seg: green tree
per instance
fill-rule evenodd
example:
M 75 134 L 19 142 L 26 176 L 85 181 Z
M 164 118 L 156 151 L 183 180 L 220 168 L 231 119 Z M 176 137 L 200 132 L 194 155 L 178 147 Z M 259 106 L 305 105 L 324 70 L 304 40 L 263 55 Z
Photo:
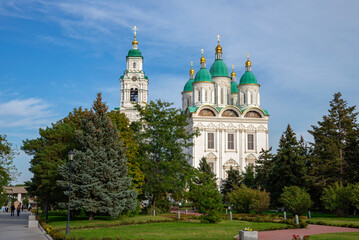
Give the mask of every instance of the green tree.
M 252 189 L 248 188 L 246 185 L 242 184 L 240 187 L 236 186 L 234 190 L 232 192 L 228 193 L 228 197 L 230 202 L 233 206 L 234 210 L 235 210 L 242 213 L 249 213 L 251 204 L 252 196 L 253 198 L 253 193 Z
M 190 186 L 189 194 L 189 198 L 193 205 L 197 210 L 198 212 L 204 214 L 200 217 L 202 222 L 215 223 L 221 221 L 221 211 L 223 207 L 222 198 L 217 188 L 216 178 L 205 158 L 203 157 L 200 161 L 198 170 L 196 176 Z
M 312 205 L 313 204 L 309 194 L 307 192 L 304 188 L 301 188 L 297 186 L 292 186 L 288 187 L 284 187 L 283 189 L 283 193 L 280 195 L 279 202 L 283 204 L 288 211 L 294 214 L 302 215 L 310 209 Z
M 273 149 L 271 148 L 267 150 L 262 149 L 260 153 L 259 159 L 256 161 L 255 170 L 255 177 L 254 182 L 255 186 L 260 188 L 261 189 L 266 189 L 266 190 L 270 189 L 271 183 L 271 175 L 274 166 L 273 161 L 274 154 L 273 154 L 269 152 Z
M 277 205 L 279 196 L 282 192 L 283 187 L 288 186 L 296 186 L 305 187 L 306 185 L 307 169 L 305 156 L 302 155 L 302 149 L 296 138 L 295 134 L 289 124 L 288 125 L 286 130 L 283 134 L 280 140 L 279 147 L 277 153 L 273 159 L 273 164 L 272 173 L 270 174 L 270 178 L 271 184 L 269 185 L 267 190 L 271 193 L 271 198 L 273 205 Z
M 334 212 L 337 216 L 342 217 L 346 217 L 349 213 L 349 211 L 352 205 L 353 195 L 352 186 L 349 184 L 346 186 L 339 182 L 337 182 L 333 184 L 326 187 L 321 198 L 326 209 Z
M 255 174 L 254 167 L 250 166 L 246 166 L 245 169 L 245 171 L 241 173 L 242 179 L 241 184 L 243 184 L 250 188 L 255 188 Z
M 15 166 L 13 162 L 14 157 L 17 153 L 12 147 L 11 143 L 9 143 L 6 139 L 6 135 L 0 135 L 0 189 L 3 189 L 4 186 L 8 185 L 11 181 L 15 179 L 18 174 Z
M 133 129 L 131 129 L 129 121 L 125 115 L 125 114 L 118 111 L 112 111 L 108 113 L 108 114 L 111 119 L 112 123 L 116 125 L 117 130 L 119 134 L 119 140 L 124 143 L 126 157 L 127 157 L 128 172 L 128 176 L 132 178 L 132 186 L 137 192 L 140 196 L 142 193 L 142 188 L 144 184 L 144 174 L 141 168 L 139 160 L 139 148 L 138 144 L 135 140 L 135 133 Z
M 312 125 L 312 130 L 307 131 L 314 137 L 312 156 L 310 164 L 311 167 L 309 172 L 311 181 L 315 188 L 315 192 L 322 193 L 323 187 L 333 184 L 334 182 L 351 183 L 359 181 L 359 126 L 357 122 L 357 117 L 358 113 L 355 110 L 356 106 L 348 107 L 347 102 L 342 99 L 342 94 L 339 92 L 334 94 L 334 99 L 330 103 L 329 113 L 323 117 L 322 121 L 318 121 L 318 126 Z
M 136 131 L 136 139 L 139 143 L 140 161 L 145 177 L 145 184 L 143 188 L 145 196 L 150 202 L 153 208 L 156 208 L 156 202 L 169 194 L 177 194 L 186 190 L 186 183 L 193 173 L 192 168 L 187 159 L 191 156 L 185 153 L 184 149 L 188 148 L 194 144 L 192 142 L 193 136 L 197 135 L 197 132 L 190 133 L 187 120 L 188 116 L 182 113 L 181 109 L 171 107 L 172 104 L 159 100 L 155 102 L 152 101 L 144 108 L 139 105 L 136 106 L 140 114 L 140 121 L 136 124 L 140 125 L 141 131 Z
M 28 195 L 26 194 L 22 202 L 24 206 L 26 206 L 27 207 L 29 203 Z
M 228 196 L 228 193 L 232 192 L 235 186 L 240 186 L 242 179 L 240 172 L 236 169 L 234 169 L 233 170 L 232 165 L 229 170 L 227 172 L 227 177 L 223 182 L 222 186 L 221 187 L 221 192 L 223 197 L 223 201 L 226 202 L 230 201 L 229 200 L 227 194 Z
M 250 204 L 250 209 L 254 211 L 258 214 L 262 214 L 263 212 L 269 208 L 270 204 L 270 196 L 268 192 L 265 191 L 267 190 L 261 191 L 258 189 L 252 189 L 253 193 L 252 198 Z
M 116 217 L 120 214 L 135 209 L 137 193 L 130 189 L 131 180 L 127 175 L 127 163 L 125 151 L 121 143 L 118 139 L 118 132 L 107 113 L 108 108 L 102 101 L 100 92 L 93 104 L 91 111 L 85 112 L 84 118 L 80 119 L 80 127 L 76 134 L 76 139 L 79 143 L 79 147 L 75 152 L 72 171 L 73 176 L 71 186 L 72 191 L 71 208 L 78 210 L 84 209 L 90 215 L 88 220 L 93 220 L 95 214 L 104 214 Z M 65 189 L 64 194 L 68 195 L 68 189 L 69 164 L 64 164 L 59 167 L 59 172 L 63 180 L 59 180 L 58 183 L 62 189 Z

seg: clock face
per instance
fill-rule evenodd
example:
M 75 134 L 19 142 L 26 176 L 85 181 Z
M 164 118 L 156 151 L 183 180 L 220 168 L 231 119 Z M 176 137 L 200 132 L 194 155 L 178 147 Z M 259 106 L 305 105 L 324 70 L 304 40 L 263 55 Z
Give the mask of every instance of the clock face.
M 133 81 L 136 81 L 137 79 L 136 75 L 135 77 L 134 75 L 132 78 Z

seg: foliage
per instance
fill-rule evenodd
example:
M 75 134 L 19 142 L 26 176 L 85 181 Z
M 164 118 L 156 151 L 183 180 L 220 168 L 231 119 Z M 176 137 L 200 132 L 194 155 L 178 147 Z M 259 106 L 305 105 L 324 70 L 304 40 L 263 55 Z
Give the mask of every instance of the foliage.
M 346 101 L 342 99 L 342 94 L 339 92 L 334 94 L 334 98 L 330 103 L 330 108 L 327 115 L 323 116 L 322 121 L 318 121 L 316 125 L 312 125 L 312 130 L 307 131 L 312 135 L 314 139 L 312 155 L 310 159 L 310 165 L 309 173 L 311 182 L 313 186 L 313 194 L 317 202 L 323 192 L 323 188 L 337 182 L 344 184 L 349 183 L 354 183 L 359 181 L 359 125 L 357 121 L 358 112 L 355 112 L 356 105 L 349 107 Z
M 309 194 L 306 191 L 306 190 L 297 186 L 291 186 L 289 187 L 284 187 L 283 192 L 280 196 L 279 202 L 283 204 L 287 210 L 295 215 L 295 214 L 302 215 L 310 209 L 312 205 L 313 204 Z
M 233 206 L 234 210 L 235 210 L 242 213 L 249 213 L 250 209 L 251 202 L 253 193 L 252 189 L 251 189 L 244 185 L 239 186 L 241 187 L 236 186 L 232 192 L 228 194 L 228 197 L 230 202 Z
M 250 166 L 246 166 L 245 169 L 245 171 L 241 173 L 242 179 L 241 184 L 243 184 L 250 188 L 255 188 L 255 174 L 254 167 Z
M 323 202 L 324 206 L 327 210 L 334 211 L 334 212 L 337 216 L 344 217 L 348 215 L 349 214 L 349 210 L 352 204 L 352 187 L 351 185 L 343 186 L 343 184 L 337 182 L 325 188 L 322 196 L 321 199 Z
M 232 192 L 235 186 L 240 186 L 240 184 L 242 180 L 241 174 L 240 174 L 239 170 L 231 168 L 233 167 L 231 166 L 229 170 L 227 172 L 227 177 L 223 182 L 222 186 L 221 187 L 221 192 L 223 196 L 223 200 L 224 202 L 228 202 L 228 193 Z
M 95 214 L 99 213 L 116 217 L 120 214 L 135 209 L 137 193 L 129 188 L 132 180 L 127 175 L 127 163 L 125 151 L 121 143 L 118 139 L 118 133 L 116 128 L 111 121 L 107 114 L 107 106 L 102 101 L 100 92 L 93 104 L 91 111 L 85 112 L 84 117 L 80 119 L 79 129 L 76 133 L 76 139 L 79 145 L 75 152 L 72 171 L 71 196 L 71 208 L 78 211 L 83 209 L 90 214 L 89 220 L 93 220 Z M 59 167 L 59 173 L 62 179 L 58 181 L 59 186 L 64 190 L 65 195 L 68 195 L 69 169 L 69 164 L 64 164 Z
M 253 195 L 251 201 L 250 205 L 250 209 L 255 211 L 257 214 L 261 214 L 270 207 L 270 196 L 268 192 L 265 191 L 267 190 L 262 191 L 254 189 L 252 195 Z
M 218 191 L 216 182 L 216 178 L 205 158 L 203 157 L 200 161 L 198 170 L 196 176 L 193 181 L 190 185 L 189 196 L 190 201 L 192 201 L 193 205 L 199 213 L 203 213 L 200 218 L 202 222 L 215 223 L 219 222 L 221 219 L 221 211 L 223 207 L 222 201 L 222 197 Z
M 142 193 L 142 188 L 144 184 L 144 174 L 141 169 L 140 164 L 138 160 L 139 154 L 139 148 L 138 144 L 135 140 L 135 133 L 133 129 L 131 129 L 129 121 L 125 115 L 125 114 L 118 111 L 112 111 L 107 114 L 111 119 L 112 123 L 116 126 L 119 136 L 119 140 L 124 143 L 125 149 L 125 153 L 127 158 L 128 172 L 128 176 L 132 178 L 132 186 L 137 192 L 140 196 Z
M 13 159 L 17 153 L 18 152 L 13 149 L 12 148 L 12 144 L 7 141 L 6 136 L 7 135 L 0 135 L 0 189 L 3 189 L 4 186 L 8 185 L 11 181 L 15 179 L 18 174 L 15 166 L 13 162 Z
M 278 205 L 278 199 L 282 191 L 284 186 L 295 186 L 306 187 L 306 182 L 305 180 L 307 175 L 306 156 L 303 155 L 303 150 L 301 144 L 297 141 L 296 136 L 292 129 L 289 123 L 286 130 L 283 134 L 280 140 L 279 147 L 276 154 L 273 159 L 273 165 L 272 172 L 270 175 L 270 179 L 271 183 L 267 189 L 271 194 L 272 205 Z
M 352 188 L 351 199 L 350 199 L 353 206 L 358 210 L 359 210 L 359 183 L 355 183 L 357 184 L 352 185 Z
M 273 161 L 274 154 L 270 153 L 272 149 L 271 147 L 270 149 L 266 150 L 262 149 L 260 153 L 259 158 L 256 162 L 255 167 L 255 177 L 254 181 L 256 186 L 262 189 L 266 189 L 267 191 L 270 187 L 271 183 L 271 175 L 274 166 Z
M 145 184 L 143 188 L 144 195 L 149 200 L 151 205 L 156 209 L 156 202 L 168 194 L 177 194 L 186 190 L 186 183 L 193 173 L 193 169 L 187 160 L 190 156 L 183 150 L 193 145 L 192 139 L 197 133 L 190 133 L 187 120 L 188 116 L 182 113 L 181 109 L 171 107 L 172 104 L 158 100 L 157 102 L 152 101 L 144 108 L 138 105 L 136 107 L 140 114 L 140 121 L 136 123 L 140 130 L 136 132 L 136 139 L 140 147 L 139 152 L 140 154 L 139 159 L 145 178 Z
M 25 205 L 27 207 L 29 203 L 28 195 L 26 194 L 22 202 L 24 206 Z

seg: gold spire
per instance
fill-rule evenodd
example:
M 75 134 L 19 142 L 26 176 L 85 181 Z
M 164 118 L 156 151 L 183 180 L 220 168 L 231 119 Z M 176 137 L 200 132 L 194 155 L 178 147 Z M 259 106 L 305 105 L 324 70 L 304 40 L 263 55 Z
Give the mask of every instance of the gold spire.
M 193 61 L 191 61 L 191 68 L 189 72 L 190 75 L 194 75 L 195 74 L 195 70 L 193 68 Z
M 202 56 L 200 59 L 200 63 L 205 63 L 206 61 L 206 60 L 203 55 L 204 50 L 202 49 L 201 48 Z
M 222 48 L 219 43 L 220 39 L 220 35 L 217 35 L 218 43 L 217 47 L 215 49 L 216 53 L 222 53 Z
M 234 65 L 232 65 L 232 70 L 231 77 L 236 77 L 236 73 L 234 71 Z
M 131 29 L 134 30 L 134 39 L 132 43 L 133 46 L 135 44 L 138 45 L 138 41 L 136 39 L 136 34 L 137 30 L 139 30 L 135 25 L 134 28 Z
M 249 53 L 247 53 L 247 60 L 245 64 L 246 67 L 251 67 L 251 63 L 249 59 Z

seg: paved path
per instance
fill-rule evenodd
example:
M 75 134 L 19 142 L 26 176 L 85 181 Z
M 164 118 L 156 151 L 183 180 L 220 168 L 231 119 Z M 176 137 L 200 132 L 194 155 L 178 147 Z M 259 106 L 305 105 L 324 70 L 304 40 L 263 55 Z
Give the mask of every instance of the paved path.
M 306 229 L 289 229 L 285 230 L 265 231 L 259 232 L 259 240 L 290 240 L 294 234 L 299 236 L 301 237 L 305 235 L 311 235 L 325 233 L 349 232 L 359 232 L 359 229 L 355 228 L 334 227 L 332 226 L 312 225 L 310 223 Z
M 47 240 L 47 239 L 44 234 L 39 228 L 27 228 L 29 213 L 27 212 L 20 213 L 19 217 L 16 216 L 16 212 L 15 211 L 15 216 L 11 216 L 10 213 L 5 214 L 1 213 L 0 214 L 0 240 Z

